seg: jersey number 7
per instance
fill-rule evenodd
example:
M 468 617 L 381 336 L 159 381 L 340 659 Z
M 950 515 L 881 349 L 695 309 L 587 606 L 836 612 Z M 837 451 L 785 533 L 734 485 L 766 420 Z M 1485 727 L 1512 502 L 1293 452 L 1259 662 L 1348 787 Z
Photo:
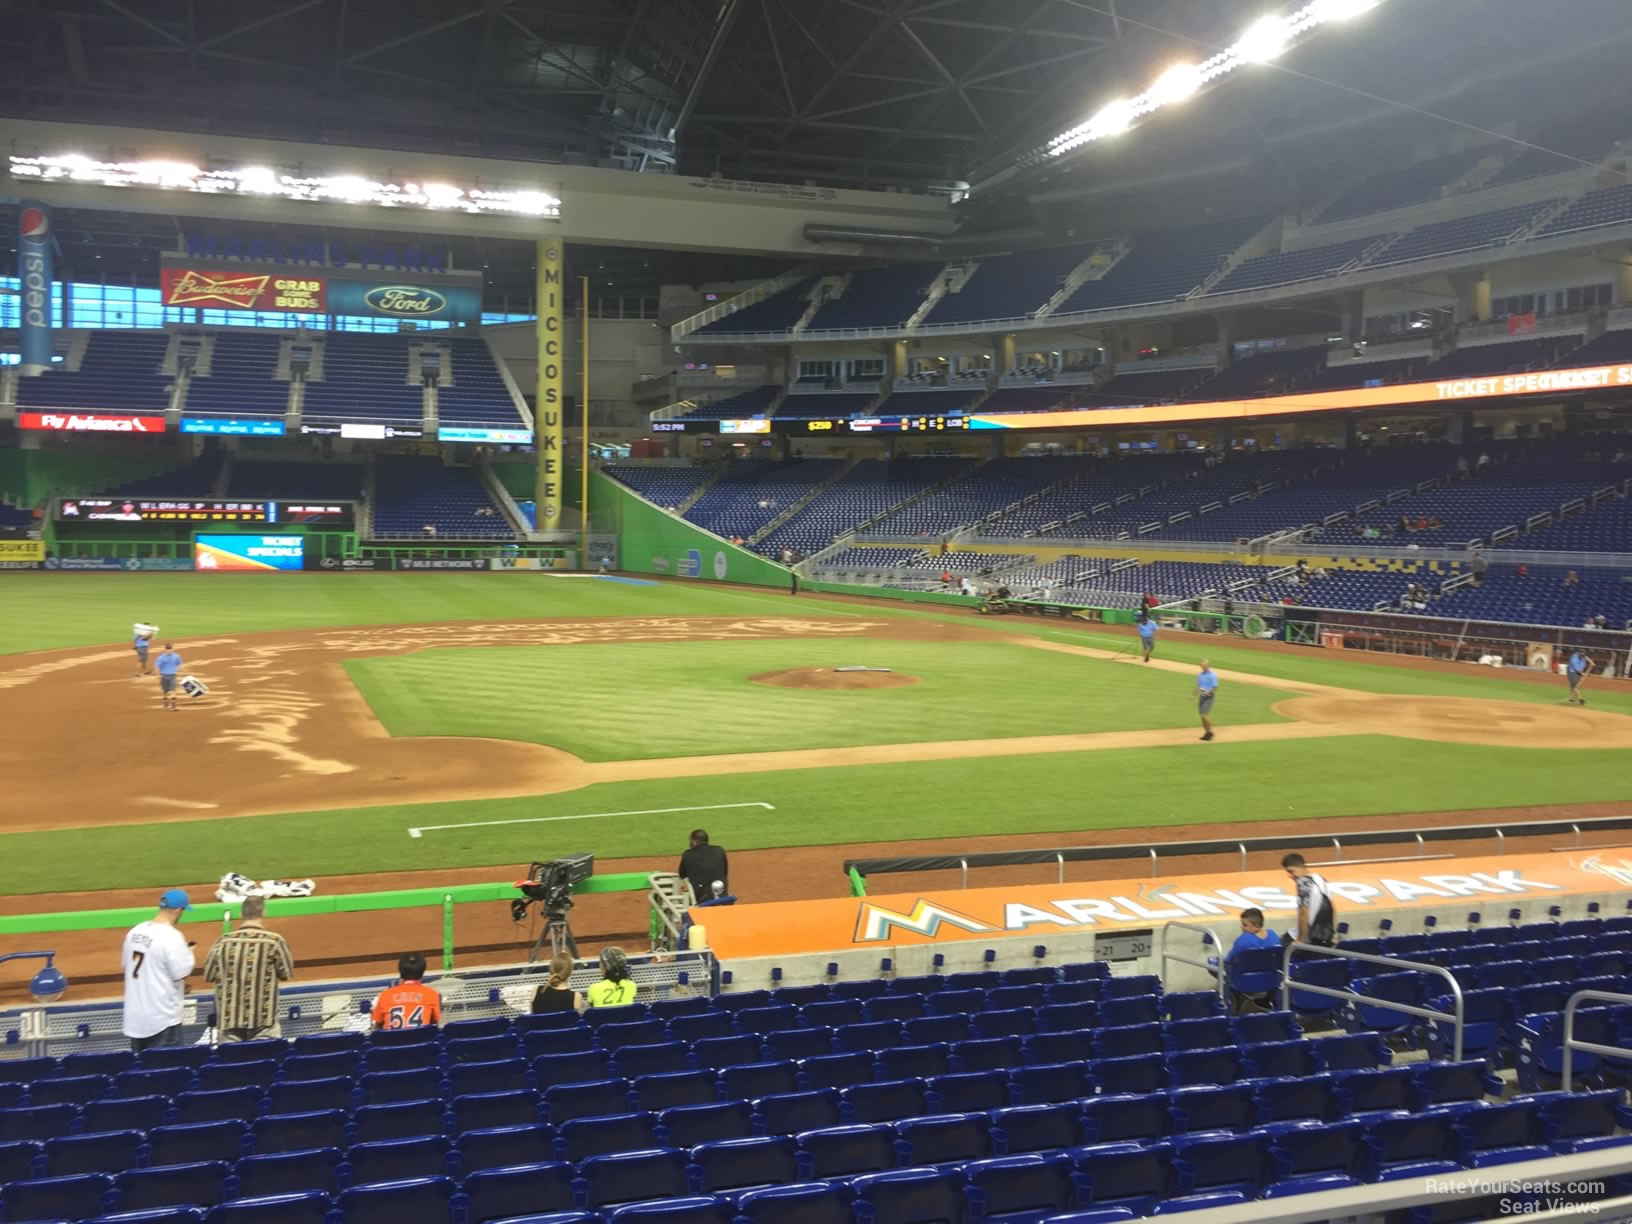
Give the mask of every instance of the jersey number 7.
M 131 954 L 133 963 L 131 974 L 132 981 L 139 979 L 140 975 L 146 955 L 146 952 L 135 951 Z

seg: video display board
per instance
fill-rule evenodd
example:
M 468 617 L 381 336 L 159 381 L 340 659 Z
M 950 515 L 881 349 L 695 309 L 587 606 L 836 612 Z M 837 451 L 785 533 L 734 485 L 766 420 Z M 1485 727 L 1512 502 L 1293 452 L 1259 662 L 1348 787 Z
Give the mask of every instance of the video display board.
M 314 525 L 345 525 L 353 521 L 353 505 L 348 502 L 177 500 L 114 498 L 66 498 L 57 502 L 56 517 L 61 523 L 74 521 L 130 524 L 153 523 L 287 522 Z
M 304 536 L 200 534 L 194 537 L 194 569 L 200 571 L 255 571 L 300 570 L 304 568 Z

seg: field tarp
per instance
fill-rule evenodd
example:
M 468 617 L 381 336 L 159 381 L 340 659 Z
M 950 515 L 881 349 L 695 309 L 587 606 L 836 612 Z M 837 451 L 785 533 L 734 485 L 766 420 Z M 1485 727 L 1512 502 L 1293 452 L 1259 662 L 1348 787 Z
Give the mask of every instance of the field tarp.
M 597 525 L 611 526 L 618 536 L 617 569 L 623 572 L 790 589 L 792 577 L 787 569 L 708 532 L 646 500 L 601 472 L 591 475 L 590 495 L 592 516 Z

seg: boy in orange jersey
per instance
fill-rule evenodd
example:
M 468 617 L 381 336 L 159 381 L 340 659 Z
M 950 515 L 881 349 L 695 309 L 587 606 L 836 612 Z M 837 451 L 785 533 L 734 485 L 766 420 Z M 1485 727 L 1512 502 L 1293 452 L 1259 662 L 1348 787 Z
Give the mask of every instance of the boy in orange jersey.
M 409 952 L 399 958 L 399 984 L 382 991 L 371 1013 L 375 1029 L 394 1030 L 440 1025 L 441 1003 L 439 992 L 421 982 L 426 969 L 426 959 L 420 952 Z

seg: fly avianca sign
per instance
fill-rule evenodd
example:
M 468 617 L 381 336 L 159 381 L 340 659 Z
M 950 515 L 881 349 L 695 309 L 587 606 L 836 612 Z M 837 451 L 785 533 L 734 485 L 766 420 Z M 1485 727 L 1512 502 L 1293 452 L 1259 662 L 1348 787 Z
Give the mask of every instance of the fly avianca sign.
M 711 907 L 692 916 L 706 926 L 709 945 L 723 958 L 828 952 L 860 947 L 901 946 L 1065 932 L 1145 928 L 1179 920 L 1225 931 L 1243 908 L 1263 909 L 1275 931 L 1291 930 L 1298 901 L 1284 873 L 1262 871 L 945 891 Z M 1623 894 L 1632 883 L 1632 860 L 1599 854 L 1516 856 L 1447 860 L 1419 867 L 1363 862 L 1317 869 L 1328 885 L 1340 918 L 1410 909 L 1461 916 L 1471 909 L 1483 909 L 1490 923 L 1504 921 L 1508 908 L 1544 901 L 1550 905 L 1571 896 Z
M 165 418 L 161 416 L 141 416 L 92 413 L 24 411 L 18 414 L 19 429 L 68 432 L 161 433 L 165 431 Z

